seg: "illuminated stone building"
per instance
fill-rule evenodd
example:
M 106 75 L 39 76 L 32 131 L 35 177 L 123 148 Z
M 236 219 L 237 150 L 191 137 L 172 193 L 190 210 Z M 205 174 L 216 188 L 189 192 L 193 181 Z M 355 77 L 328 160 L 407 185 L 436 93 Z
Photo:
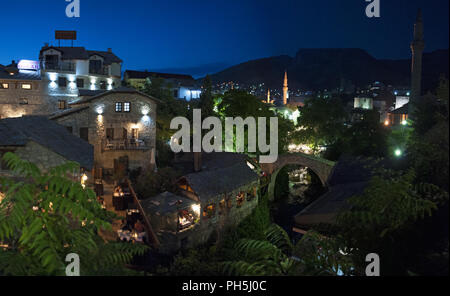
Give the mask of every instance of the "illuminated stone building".
M 31 114 L 38 115 L 43 115 L 49 113 L 48 107 L 50 103 L 45 93 L 38 66 L 31 61 L 22 61 L 17 64 L 14 60 L 9 66 L 0 66 L 0 118 L 13 118 Z
M 42 81 L 46 95 L 50 97 L 52 104 L 51 108 L 53 112 L 59 110 L 67 109 L 69 103 L 77 99 L 80 90 L 102 90 L 107 91 L 121 86 L 121 66 L 122 60 L 115 55 L 111 49 L 104 51 L 97 51 L 87 50 L 83 47 L 58 47 L 45 45 L 40 51 L 39 58 L 41 71 Z
M 103 175 L 112 175 L 134 169 L 151 167 L 155 166 L 156 114 L 158 99 L 152 97 L 130 88 L 118 88 L 92 96 L 86 96 L 69 104 L 70 108 L 56 113 L 51 118 L 68 129 L 72 133 L 88 142 L 94 146 L 94 153 L 95 169 L 101 169 Z

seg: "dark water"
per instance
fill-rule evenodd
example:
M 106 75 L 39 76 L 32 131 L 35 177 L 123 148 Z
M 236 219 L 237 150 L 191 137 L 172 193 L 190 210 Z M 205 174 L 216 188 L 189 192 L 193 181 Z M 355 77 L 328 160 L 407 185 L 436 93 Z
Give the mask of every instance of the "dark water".
M 305 208 L 318 198 L 323 192 L 322 188 L 317 188 L 313 185 L 298 185 L 298 183 L 294 183 L 290 182 L 290 193 L 274 202 L 271 207 L 271 213 L 274 224 L 275 223 L 282 227 L 289 235 L 292 239 L 293 238 L 299 235 L 292 231 L 294 224 L 294 216 L 301 212 Z M 294 184 L 297 184 L 297 187 L 293 187 Z

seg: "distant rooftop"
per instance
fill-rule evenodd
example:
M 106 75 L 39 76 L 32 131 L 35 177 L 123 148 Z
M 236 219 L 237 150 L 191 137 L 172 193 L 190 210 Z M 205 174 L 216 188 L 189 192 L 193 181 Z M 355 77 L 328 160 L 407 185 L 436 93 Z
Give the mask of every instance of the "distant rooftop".
M 6 66 L 0 65 L 0 79 L 15 80 L 41 80 L 40 72 L 38 71 L 26 70 L 19 70 L 17 67 L 17 63 L 14 62 Z M 12 75 L 10 74 L 13 73 Z
M 61 52 L 61 58 L 64 60 L 88 60 L 91 56 L 96 55 L 102 56 L 104 60 L 104 64 L 109 65 L 113 63 L 120 63 L 123 61 L 115 55 L 112 51 L 99 51 L 87 50 L 83 47 L 65 47 L 47 46 L 43 46 L 40 52 L 40 59 L 42 59 L 42 52 L 51 49 Z
M 89 169 L 93 168 L 94 156 L 93 146 L 68 132 L 66 128 L 42 116 L 27 116 L 18 118 L 9 118 L 0 120 L 0 146 L 25 146 L 29 141 L 33 141 L 60 155 L 70 161 L 78 162 L 82 167 Z

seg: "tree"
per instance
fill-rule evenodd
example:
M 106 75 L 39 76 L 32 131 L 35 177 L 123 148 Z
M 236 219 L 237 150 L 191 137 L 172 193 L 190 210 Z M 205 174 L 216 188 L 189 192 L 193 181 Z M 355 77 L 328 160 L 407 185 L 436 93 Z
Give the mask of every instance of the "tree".
M 79 166 L 75 163 L 69 163 L 50 169 L 48 173 L 41 172 L 33 163 L 22 160 L 13 153 L 5 153 L 4 158 L 15 177 L 1 177 L 0 182 L 0 190 L 5 193 L 5 197 L 0 203 L 0 242 L 8 246 L 0 249 L 0 273 L 6 275 L 64 275 L 66 266 L 65 257 L 71 253 L 79 254 L 81 275 L 109 274 L 117 272 L 123 274 L 125 270 L 124 265 L 130 261 L 135 255 L 142 255 L 148 247 L 141 245 L 135 245 L 119 242 L 105 242 L 97 233 L 101 230 L 111 230 L 111 221 L 118 218 L 114 213 L 106 212 L 96 200 L 95 193 L 90 189 L 84 189 L 80 183 L 73 181 L 67 177 L 71 172 L 79 170 Z
M 180 176 L 178 172 L 172 168 L 168 167 L 160 169 L 156 172 L 149 170 L 146 171 L 138 177 L 135 185 L 135 189 L 140 198 L 144 199 L 152 197 L 167 191 L 171 192 L 175 192 L 177 190 L 176 181 Z
M 431 216 L 436 208 L 435 198 L 444 197 L 446 194 L 438 190 L 435 186 L 428 184 L 414 185 L 415 174 L 412 169 L 405 174 L 386 170 L 372 178 L 369 185 L 362 194 L 348 199 L 351 209 L 341 213 L 338 217 L 339 236 L 342 237 L 342 245 L 346 246 L 354 261 L 358 274 L 364 274 L 366 254 L 375 253 L 379 254 L 385 275 L 404 273 L 406 255 L 414 242 L 408 234 L 415 222 L 422 221 L 427 216 Z
M 354 123 L 346 130 L 344 135 L 345 147 L 344 146 L 345 151 L 355 156 L 376 157 L 383 157 L 387 155 L 387 142 L 388 130 L 383 127 L 380 123 L 379 114 L 377 110 L 368 110 L 362 120 Z
M 336 98 L 327 99 L 319 98 L 314 98 L 306 101 L 305 106 L 300 109 L 300 116 L 298 120 L 298 125 L 301 129 L 296 134 L 296 138 L 299 143 L 308 143 L 315 149 L 321 146 L 327 146 L 335 144 L 344 135 L 345 127 L 346 113 L 340 99 Z
M 212 86 L 211 79 L 209 75 L 208 75 L 203 79 L 202 92 L 200 97 L 199 106 L 202 111 L 202 118 L 206 118 L 212 116 L 214 113 L 214 102 L 212 94 Z
M 174 98 L 171 89 L 171 85 L 167 85 L 162 78 L 153 77 L 150 82 L 146 83 L 144 88 L 142 91 L 147 94 L 159 99 L 163 102 L 158 105 L 158 111 L 156 123 L 156 147 L 157 155 L 156 159 L 158 166 L 167 166 L 171 161 L 173 157 L 173 154 L 168 144 L 175 131 L 170 129 L 170 124 L 173 118 L 180 116 L 189 118 L 192 117 L 189 113 L 189 103 L 185 100 Z
M 449 82 L 445 79 L 441 79 L 440 85 L 436 92 L 436 96 L 429 94 L 422 98 L 417 105 L 412 137 L 408 149 L 410 152 L 410 160 L 414 165 L 416 172 L 418 172 L 418 178 L 424 181 L 438 185 L 448 191 L 449 165 L 449 115 L 448 111 L 449 99 Z
M 350 274 L 352 269 L 352 264 L 346 257 L 339 252 L 339 248 L 335 241 L 331 239 L 323 237 L 314 232 L 310 232 L 304 236 L 296 245 L 293 245 L 287 233 L 279 225 L 273 224 L 265 231 L 265 240 L 243 239 L 239 240 L 235 246 L 237 253 L 241 254 L 241 260 L 223 262 L 221 266 L 223 273 L 227 275 L 240 276 L 268 276 L 299 275 L 331 275 Z
M 223 120 L 227 117 L 235 118 L 240 117 L 244 119 L 251 117 L 255 118 L 257 129 L 258 127 L 258 117 L 266 117 L 266 131 L 270 131 L 270 117 L 278 117 L 278 152 L 281 153 L 287 151 L 288 144 L 290 143 L 290 133 L 294 131 L 294 124 L 283 116 L 269 109 L 266 104 L 262 103 L 259 99 L 245 91 L 239 90 L 231 90 L 224 94 L 217 106 L 218 112 Z M 246 128 L 245 133 L 245 140 L 248 136 L 248 132 Z M 269 140 L 269 132 L 267 132 L 267 143 Z M 247 147 L 247 140 L 245 143 L 245 147 Z

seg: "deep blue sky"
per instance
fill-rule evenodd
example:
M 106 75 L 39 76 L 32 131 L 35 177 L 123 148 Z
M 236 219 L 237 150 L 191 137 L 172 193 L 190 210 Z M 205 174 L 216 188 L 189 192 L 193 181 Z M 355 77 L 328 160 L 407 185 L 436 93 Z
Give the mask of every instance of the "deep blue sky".
M 70 19 L 65 16 L 66 0 L 9 0 L 1 1 L 0 34 L 0 64 L 7 64 L 13 59 L 37 59 L 40 48 L 46 42 L 55 44 L 54 30 L 78 30 L 78 39 L 74 44 L 94 50 L 106 50 L 109 46 L 124 62 L 124 69 L 145 69 L 154 70 L 180 68 L 192 73 L 198 70 L 189 68 L 200 67 L 202 71 L 213 71 L 223 66 L 263 57 L 285 54 L 294 55 L 299 48 L 338 47 L 356 47 L 365 49 L 376 58 L 407 58 L 410 54 L 409 48 L 416 12 L 420 6 L 424 12 L 426 51 L 448 48 L 449 24 L 448 16 L 449 0 L 381 0 L 381 19 L 370 19 L 365 16 L 366 0 L 158 0 L 81 0 L 81 17 Z

